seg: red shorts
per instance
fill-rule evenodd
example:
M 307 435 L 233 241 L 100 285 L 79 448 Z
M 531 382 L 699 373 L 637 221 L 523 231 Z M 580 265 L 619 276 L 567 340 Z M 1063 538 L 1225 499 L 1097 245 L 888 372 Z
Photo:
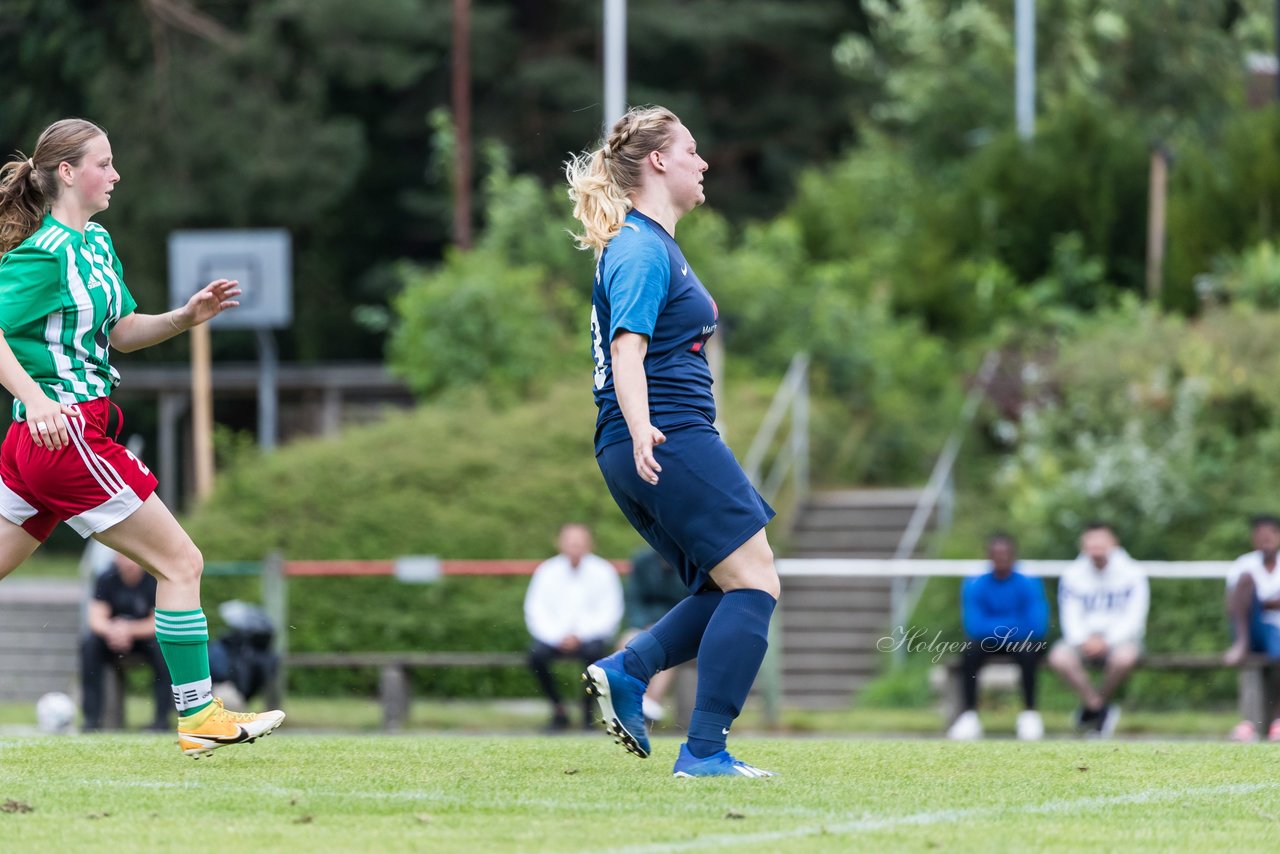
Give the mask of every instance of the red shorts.
M 34 442 L 26 422 L 13 422 L 0 448 L 0 515 L 42 542 L 46 540 L 59 521 L 65 521 L 83 537 L 106 530 L 131 515 L 156 490 L 157 479 L 145 465 L 116 440 L 122 425 L 121 409 L 104 397 L 77 404 L 82 418 L 68 418 L 70 444 L 52 452 Z

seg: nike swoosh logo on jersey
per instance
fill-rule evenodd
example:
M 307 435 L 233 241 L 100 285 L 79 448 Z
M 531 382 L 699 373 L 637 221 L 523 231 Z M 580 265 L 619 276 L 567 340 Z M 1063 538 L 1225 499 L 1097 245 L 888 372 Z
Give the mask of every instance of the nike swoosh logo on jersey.
M 722 728 L 722 734 L 727 736 L 730 732 L 728 728 Z
M 686 265 L 682 266 L 681 270 L 682 276 L 686 276 L 688 272 L 688 268 L 686 263 Z

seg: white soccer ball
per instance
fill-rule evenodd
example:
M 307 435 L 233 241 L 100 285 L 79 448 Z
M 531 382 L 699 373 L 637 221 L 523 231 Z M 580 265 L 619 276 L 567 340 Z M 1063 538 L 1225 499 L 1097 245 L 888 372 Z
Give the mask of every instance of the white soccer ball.
M 70 732 L 75 721 L 77 710 L 75 703 L 67 694 L 59 692 L 49 692 L 40 697 L 36 705 L 37 724 L 40 731 L 49 734 L 66 734 Z

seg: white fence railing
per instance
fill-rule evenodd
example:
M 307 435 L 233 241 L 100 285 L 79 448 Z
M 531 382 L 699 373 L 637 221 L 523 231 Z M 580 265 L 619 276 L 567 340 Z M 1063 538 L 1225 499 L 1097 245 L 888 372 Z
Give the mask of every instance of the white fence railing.
M 978 575 L 990 570 L 983 560 L 879 559 L 794 559 L 780 558 L 775 562 L 781 577 L 884 577 L 897 578 L 964 577 Z M 1233 565 L 1233 561 L 1141 561 L 1137 563 L 1149 578 L 1225 579 Z M 1018 563 L 1017 570 L 1026 575 L 1040 577 L 1058 577 L 1071 562 L 1064 560 L 1025 560 Z

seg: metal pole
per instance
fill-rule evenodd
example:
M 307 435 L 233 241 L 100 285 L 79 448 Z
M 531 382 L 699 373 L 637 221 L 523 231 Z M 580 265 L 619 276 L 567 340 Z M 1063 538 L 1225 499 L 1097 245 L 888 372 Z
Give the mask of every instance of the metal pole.
M 213 422 L 213 409 L 211 367 L 211 342 L 209 325 L 203 322 L 190 330 L 192 373 L 192 414 L 194 469 L 194 493 L 197 501 L 203 501 L 212 491 L 214 483 Z
M 808 498 L 809 486 L 809 410 L 808 357 L 806 353 L 803 358 L 802 366 L 799 372 L 797 392 L 793 405 L 793 417 L 791 439 L 791 446 L 794 459 L 794 476 L 796 499 L 798 505 Z
M 1035 126 L 1035 0 L 1016 0 L 1015 13 L 1016 76 L 1015 103 L 1017 130 L 1020 140 L 1029 140 L 1033 137 Z
M 278 357 L 272 330 L 259 328 L 256 332 L 259 362 L 259 371 L 257 395 L 258 399 L 258 437 L 260 449 L 270 451 L 275 447 L 278 433 L 277 395 L 278 373 Z
M 606 136 L 611 126 L 626 112 L 626 24 L 627 0 L 604 0 L 603 12 L 604 74 L 604 105 L 603 126 Z
M 175 510 L 179 507 L 178 498 L 178 423 L 182 413 L 186 407 L 186 397 L 180 393 L 166 392 L 161 393 L 159 400 L 158 417 L 158 452 L 159 488 L 160 498 L 170 509 Z
M 287 587 L 284 571 L 283 556 L 278 552 L 273 552 L 264 559 L 262 566 L 261 587 L 263 605 L 275 630 L 273 645 L 273 650 L 278 657 L 279 664 L 275 673 L 274 684 L 268 687 L 274 696 L 268 699 L 277 707 L 283 702 L 287 681 L 286 658 L 289 649 L 288 636 L 289 629 Z
M 469 42 L 470 38 L 470 0 L 453 0 L 453 20 L 452 103 L 455 135 L 454 190 L 454 242 L 462 250 L 470 249 L 472 243 L 471 202 L 471 111 Z
M 1161 304 L 1166 237 L 1166 217 L 1168 160 L 1163 148 L 1157 147 L 1151 154 L 1149 181 L 1149 194 L 1146 287 L 1148 300 L 1157 306 Z

